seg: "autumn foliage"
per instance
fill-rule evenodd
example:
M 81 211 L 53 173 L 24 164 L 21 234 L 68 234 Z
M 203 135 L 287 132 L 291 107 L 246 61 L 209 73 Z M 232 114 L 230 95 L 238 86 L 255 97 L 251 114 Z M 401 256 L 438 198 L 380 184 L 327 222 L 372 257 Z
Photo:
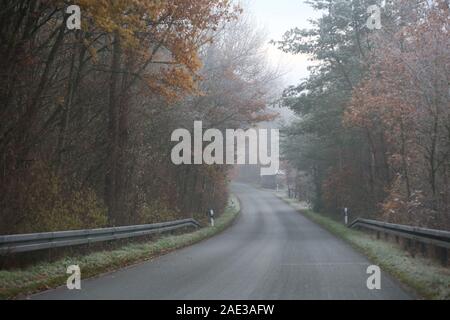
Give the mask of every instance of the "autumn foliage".
M 262 44 L 234 38 L 243 11 L 226 0 L 123 0 L 119 1 L 5 0 L 0 3 L 0 187 L 0 233 L 31 232 L 153 222 L 195 216 L 202 220 L 207 208 L 214 208 L 219 213 L 227 202 L 228 167 L 174 166 L 170 160 L 170 133 L 177 127 L 192 129 L 193 120 L 202 120 L 212 126 L 244 127 L 262 119 L 268 99 L 263 82 L 271 76 L 265 68 L 258 68 L 259 59 L 253 60 Z M 81 30 L 66 29 L 67 5 L 79 4 L 82 14 Z M 240 61 L 224 58 L 220 46 L 230 47 L 231 40 L 237 49 L 227 52 L 242 57 Z M 252 85 L 245 95 L 239 95 L 234 88 Z M 253 67 L 253 74 L 244 72 Z M 247 27 L 248 34 L 254 32 Z
M 407 221 L 437 227 L 448 224 L 450 217 L 449 195 L 450 153 L 450 98 L 449 86 L 450 64 L 450 47 L 449 12 L 442 2 L 424 12 L 414 10 L 408 11 L 408 21 L 389 37 L 379 35 L 375 38 L 378 44 L 373 54 L 374 61 L 366 78 L 354 91 L 352 100 L 346 112 L 345 121 L 350 125 L 355 125 L 372 132 L 377 132 L 385 138 L 385 155 L 391 174 L 391 178 L 387 187 L 387 197 L 382 206 L 383 215 L 386 219 L 396 221 Z
M 311 54 L 318 63 L 308 80 L 285 92 L 284 103 L 301 116 L 300 120 L 289 128 L 285 154 L 293 167 L 301 171 L 309 172 L 316 191 L 316 197 L 312 200 L 318 210 L 339 213 L 348 206 L 353 217 L 369 217 L 400 223 L 439 228 L 450 228 L 450 86 L 450 18 L 448 1 L 398 0 L 387 2 L 382 11 L 382 29 L 370 30 L 365 27 L 367 16 L 365 11 L 370 1 L 353 2 L 330 2 L 312 1 L 313 7 L 325 11 L 312 30 L 291 30 L 279 44 L 284 51 Z

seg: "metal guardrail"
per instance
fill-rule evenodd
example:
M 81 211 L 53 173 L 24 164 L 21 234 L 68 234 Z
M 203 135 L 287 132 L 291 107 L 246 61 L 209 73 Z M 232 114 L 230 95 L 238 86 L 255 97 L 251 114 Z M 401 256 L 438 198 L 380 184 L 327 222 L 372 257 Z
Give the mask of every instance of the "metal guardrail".
M 175 221 L 160 223 L 128 226 L 104 228 L 50 232 L 43 233 L 23 234 L 0 236 L 0 254 L 34 251 L 52 248 L 86 244 L 97 242 L 121 239 L 134 237 L 170 231 L 186 227 L 199 227 L 200 225 L 195 219 L 184 219 Z
M 395 235 L 405 238 L 415 240 L 421 242 L 432 244 L 436 246 L 449 249 L 450 247 L 450 232 L 448 231 L 424 228 L 411 226 L 395 224 L 373 220 L 372 220 L 358 218 L 348 225 L 351 227 L 360 227 L 375 230 L 381 232 L 389 233 Z

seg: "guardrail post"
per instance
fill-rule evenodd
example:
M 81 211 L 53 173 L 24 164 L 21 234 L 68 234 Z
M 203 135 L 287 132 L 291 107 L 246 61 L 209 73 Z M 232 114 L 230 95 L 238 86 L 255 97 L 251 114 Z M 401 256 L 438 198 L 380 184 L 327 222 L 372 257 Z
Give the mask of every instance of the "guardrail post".
M 437 247 L 439 257 L 441 264 L 445 267 L 449 266 L 448 265 L 448 249 L 439 247 Z
M 421 247 L 421 255 L 424 257 L 428 256 L 427 255 L 427 247 L 425 243 L 422 242 L 420 243 Z
M 411 245 L 411 240 L 409 239 L 403 239 L 403 246 L 404 250 L 410 251 L 409 250 Z
M 417 241 L 413 240 L 415 241 L 411 241 L 412 245 L 411 246 L 410 252 L 412 257 L 415 258 L 417 251 Z

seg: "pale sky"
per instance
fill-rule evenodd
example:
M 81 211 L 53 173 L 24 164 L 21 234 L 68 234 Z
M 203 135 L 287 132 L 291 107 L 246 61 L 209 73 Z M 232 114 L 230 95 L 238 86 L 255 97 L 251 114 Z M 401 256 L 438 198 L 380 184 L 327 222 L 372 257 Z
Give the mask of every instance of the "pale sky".
M 263 27 L 268 33 L 269 40 L 281 40 L 284 33 L 293 27 L 306 28 L 311 26 L 308 21 L 308 19 L 320 17 L 320 13 L 314 10 L 302 0 L 248 0 L 244 2 L 249 11 L 250 15 L 254 18 L 259 27 Z M 268 45 L 268 50 L 269 58 L 274 66 L 280 65 L 282 70 L 288 73 L 283 78 L 286 85 L 298 84 L 301 79 L 308 76 L 307 66 L 313 64 L 303 55 L 293 55 L 284 53 L 277 49 L 272 45 Z
M 296 27 L 301 28 L 309 28 L 311 26 L 308 20 L 320 17 L 321 13 L 314 10 L 302 0 L 243 0 L 243 6 L 259 28 L 263 28 L 268 36 L 268 40 L 281 40 L 284 33 L 289 30 Z M 273 67 L 280 69 L 283 74 L 282 81 L 284 89 L 290 85 L 298 85 L 302 79 L 307 77 L 309 73 L 307 67 L 313 64 L 306 55 L 295 55 L 284 53 L 271 44 L 267 44 L 267 50 L 269 61 Z M 292 111 L 286 108 L 277 108 L 272 111 L 279 112 L 280 116 L 271 126 L 279 127 L 282 123 L 292 121 L 295 117 Z

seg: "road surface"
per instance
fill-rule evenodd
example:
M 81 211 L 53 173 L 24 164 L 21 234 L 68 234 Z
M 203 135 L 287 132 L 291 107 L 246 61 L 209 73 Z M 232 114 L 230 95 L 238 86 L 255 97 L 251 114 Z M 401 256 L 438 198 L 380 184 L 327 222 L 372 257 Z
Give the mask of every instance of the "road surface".
M 367 277 L 366 270 L 370 263 L 364 256 L 358 253 L 347 244 L 300 214 L 269 191 L 265 191 L 241 184 L 234 184 L 233 190 L 241 200 L 241 214 L 232 227 L 212 238 L 194 245 L 168 254 L 151 261 L 143 263 L 95 278 L 82 280 L 82 290 L 69 290 L 63 287 L 28 297 L 32 299 L 408 299 L 413 298 L 401 288 L 396 282 L 383 273 L 381 279 L 381 290 L 369 290 L 366 285 Z

